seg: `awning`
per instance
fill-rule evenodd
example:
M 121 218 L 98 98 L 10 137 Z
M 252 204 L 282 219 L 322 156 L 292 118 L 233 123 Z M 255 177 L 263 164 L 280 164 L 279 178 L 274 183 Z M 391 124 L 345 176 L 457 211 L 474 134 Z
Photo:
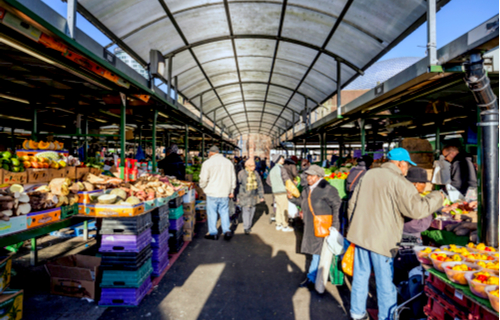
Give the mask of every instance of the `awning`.
M 364 1 L 342 0 L 335 1 L 321 0 L 258 1 L 214 0 L 78 0 L 79 11 L 117 44 L 143 65 L 148 64 L 150 49 L 158 50 L 166 57 L 173 57 L 171 77 L 177 77 L 179 92 L 198 108 L 209 118 L 233 133 L 268 133 L 274 137 L 299 120 L 299 115 L 306 107 L 314 108 L 334 95 L 339 81 L 342 87 L 349 83 L 384 54 L 425 21 L 427 4 L 425 0 L 378 0 Z M 438 4 L 438 9 L 449 1 L 441 0 Z M 338 80 L 338 64 L 341 72 Z

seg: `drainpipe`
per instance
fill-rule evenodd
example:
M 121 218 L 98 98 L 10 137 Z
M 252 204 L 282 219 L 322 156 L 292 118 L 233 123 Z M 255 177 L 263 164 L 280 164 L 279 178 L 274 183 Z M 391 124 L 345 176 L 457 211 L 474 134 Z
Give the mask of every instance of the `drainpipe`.
M 480 121 L 478 125 L 481 129 L 481 155 L 479 164 L 481 168 L 480 191 L 479 197 L 481 210 L 478 215 L 479 219 L 480 230 L 479 239 L 488 246 L 499 247 L 498 236 L 499 222 L 498 218 L 499 206 L 498 202 L 499 190 L 499 151 L 498 147 L 499 143 L 499 118 L 498 101 L 490 85 L 490 81 L 484 68 L 483 63 L 484 61 L 480 53 L 475 53 L 470 55 L 469 60 L 464 64 L 465 70 L 465 81 L 475 97 L 480 114 Z

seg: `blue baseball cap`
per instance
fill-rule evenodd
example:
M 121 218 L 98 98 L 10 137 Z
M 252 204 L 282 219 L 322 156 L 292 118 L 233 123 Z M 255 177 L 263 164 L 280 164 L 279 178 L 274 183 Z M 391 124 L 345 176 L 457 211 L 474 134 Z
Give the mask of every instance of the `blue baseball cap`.
M 405 149 L 403 148 L 395 148 L 388 153 L 388 158 L 389 160 L 398 161 L 405 161 L 414 166 L 418 165 L 412 161 L 411 160 L 409 152 Z

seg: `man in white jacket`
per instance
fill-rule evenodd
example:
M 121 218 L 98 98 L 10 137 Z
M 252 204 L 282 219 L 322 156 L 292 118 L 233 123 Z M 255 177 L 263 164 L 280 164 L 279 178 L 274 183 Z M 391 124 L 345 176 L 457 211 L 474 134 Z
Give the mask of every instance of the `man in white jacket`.
M 209 233 L 204 238 L 218 241 L 218 232 L 217 228 L 218 214 L 220 215 L 222 228 L 225 240 L 230 240 L 232 233 L 230 229 L 229 212 L 229 198 L 233 198 L 233 193 L 236 187 L 236 178 L 235 169 L 232 162 L 219 153 L 219 148 L 213 145 L 209 150 L 209 159 L 203 163 L 200 175 L 200 186 L 204 191 L 207 196 L 207 209 Z

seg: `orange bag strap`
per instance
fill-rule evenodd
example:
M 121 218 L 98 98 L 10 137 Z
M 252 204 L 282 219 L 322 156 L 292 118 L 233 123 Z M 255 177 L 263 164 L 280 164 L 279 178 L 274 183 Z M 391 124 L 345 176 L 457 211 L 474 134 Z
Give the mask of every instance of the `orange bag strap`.
M 313 215 L 314 216 L 315 216 L 313 208 L 311 202 L 311 195 L 312 191 L 310 191 L 308 197 L 308 202 L 309 208 L 311 212 Z
M 351 187 L 352 189 L 352 186 L 358 178 L 363 171 L 360 171 L 351 183 L 349 187 L 349 189 L 352 190 Z

